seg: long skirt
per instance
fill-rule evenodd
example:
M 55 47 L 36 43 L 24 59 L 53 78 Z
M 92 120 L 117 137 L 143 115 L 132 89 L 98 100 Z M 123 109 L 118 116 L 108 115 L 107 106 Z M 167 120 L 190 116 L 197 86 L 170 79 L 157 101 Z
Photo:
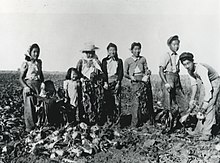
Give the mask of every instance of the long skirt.
M 98 80 L 95 81 L 97 82 L 92 82 L 91 80 L 87 80 L 82 82 L 82 98 L 83 112 L 84 112 L 82 116 L 83 121 L 91 125 L 95 124 L 100 122 L 102 114 L 103 114 L 103 110 L 104 94 L 103 81 L 101 78 Z
M 147 120 L 151 120 L 152 121 L 154 117 L 153 102 L 153 98 L 152 94 L 151 83 L 149 82 L 145 82 L 140 81 L 136 82 L 132 82 L 132 88 L 133 104 L 131 109 L 132 117 L 132 126 L 134 126 L 138 127 L 143 125 Z
M 111 76 L 113 77 L 109 77 L 108 81 L 109 85 L 109 89 L 107 90 L 105 90 L 105 96 L 104 112 L 106 120 L 110 122 L 110 123 L 114 123 L 118 121 L 116 120 L 119 120 L 121 112 L 121 84 L 117 90 L 115 88 L 117 84 L 117 76 Z
M 24 118 L 26 127 L 26 131 L 28 131 L 32 130 L 35 126 L 36 120 L 37 122 L 36 109 L 35 107 L 37 103 L 37 98 L 34 96 L 27 93 L 24 88 L 23 92 L 24 106 Z M 34 93 L 38 95 L 39 94 L 41 82 L 39 81 L 30 80 L 26 80 L 27 85 L 29 86 Z

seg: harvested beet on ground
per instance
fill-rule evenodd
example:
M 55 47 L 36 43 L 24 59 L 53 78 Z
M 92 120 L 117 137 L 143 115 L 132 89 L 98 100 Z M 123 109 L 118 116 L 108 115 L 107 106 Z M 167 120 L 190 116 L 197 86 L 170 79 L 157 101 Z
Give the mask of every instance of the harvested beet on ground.
M 85 123 L 81 123 L 77 125 L 70 124 L 62 127 L 57 128 L 48 126 L 40 127 L 27 134 L 24 131 L 22 93 L 22 89 L 18 81 L 18 73 L 10 72 L 12 73 L 0 73 L 0 99 L 1 103 L 0 111 L 1 115 L 0 122 L 0 143 L 1 161 L 6 163 L 11 162 L 25 163 L 34 162 L 56 163 L 61 162 L 74 163 L 87 162 L 91 163 L 104 162 L 144 162 L 149 163 L 166 162 L 191 162 L 195 163 L 199 162 L 216 163 L 220 161 L 219 142 L 220 138 L 218 134 L 210 141 L 204 142 L 200 141 L 195 137 L 189 137 L 183 128 L 177 130 L 173 133 L 169 134 L 162 132 L 164 128 L 164 124 L 159 122 L 154 125 L 146 124 L 139 128 L 133 128 L 129 127 L 130 119 L 129 112 L 132 102 L 129 84 L 125 80 L 123 84 L 122 105 L 122 115 L 118 124 L 110 127 L 108 125 L 100 126 L 89 126 Z M 56 88 L 60 87 L 64 76 L 63 74 L 46 74 L 46 78 L 55 81 Z M 154 108 L 159 113 L 163 110 L 161 103 L 155 100 Z M 194 121 L 192 116 L 192 121 L 188 119 L 192 123 L 185 127 L 193 127 Z M 154 81 L 153 87 L 160 81 Z M 154 94 L 159 91 L 153 88 Z M 154 98 L 159 100 L 158 94 Z

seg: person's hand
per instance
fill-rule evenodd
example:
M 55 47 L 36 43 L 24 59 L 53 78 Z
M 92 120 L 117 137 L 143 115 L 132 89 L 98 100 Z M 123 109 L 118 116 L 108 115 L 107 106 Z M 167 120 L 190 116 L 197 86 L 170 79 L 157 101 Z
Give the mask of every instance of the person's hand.
M 106 82 L 105 82 L 103 87 L 105 87 L 103 88 L 107 90 L 108 88 L 108 83 Z
M 135 76 L 130 76 L 131 81 L 135 81 L 137 80 L 133 77 Z
M 83 82 L 86 80 L 84 78 L 80 78 L 80 81 Z
M 118 82 L 115 87 L 115 91 L 119 91 L 118 90 L 120 86 L 119 82 Z
M 151 71 L 152 70 L 147 70 L 147 75 L 151 76 L 150 75 L 152 74 Z
M 25 88 L 24 86 L 24 92 L 28 94 L 32 93 L 31 92 L 31 91 L 30 87 L 26 86 Z
M 171 86 L 168 82 L 167 84 L 166 82 L 165 87 L 166 88 L 168 92 L 170 92 L 172 87 Z
M 196 101 L 194 100 L 190 100 L 189 104 L 189 108 L 192 109 L 196 106 Z
M 142 79 L 143 82 L 148 82 L 149 80 L 150 75 L 149 77 L 149 75 L 145 75 Z
M 64 97 L 64 103 L 67 103 L 68 102 L 68 98 L 66 97 Z
M 204 114 L 206 112 L 209 105 L 209 103 L 205 101 L 204 101 L 201 108 L 201 110 Z

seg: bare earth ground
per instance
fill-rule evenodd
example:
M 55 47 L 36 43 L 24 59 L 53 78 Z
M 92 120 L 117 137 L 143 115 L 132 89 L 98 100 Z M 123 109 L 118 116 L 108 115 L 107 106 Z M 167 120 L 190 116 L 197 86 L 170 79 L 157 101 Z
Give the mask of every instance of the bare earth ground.
M 211 141 L 203 142 L 186 134 L 183 129 L 179 130 L 172 134 L 162 134 L 163 124 L 158 123 L 154 126 L 147 123 L 142 127 L 137 129 L 128 127 L 122 129 L 119 125 L 108 128 L 109 126 L 97 127 L 97 132 L 91 135 L 92 128 L 90 128 L 84 124 L 76 126 L 64 126 L 60 128 L 45 127 L 34 131 L 28 135 L 24 132 L 22 93 L 22 88 L 18 81 L 19 72 L 0 72 L 0 111 L 1 115 L 0 120 L 0 163 L 7 163 L 11 162 L 24 163 L 28 162 L 32 163 L 56 163 L 60 162 L 73 163 L 79 162 L 84 163 L 112 162 L 117 163 L 140 163 L 138 162 L 150 163 L 216 163 L 220 162 L 220 155 L 218 143 L 220 139 L 219 135 L 215 136 Z M 130 91 L 129 82 L 124 80 L 123 84 L 122 105 L 122 111 L 124 115 L 129 114 L 129 110 L 132 102 Z M 162 108 L 156 103 L 161 100 L 162 95 L 160 81 L 158 75 L 153 75 L 151 79 L 155 105 L 155 110 Z M 65 73 L 45 73 L 45 78 L 53 80 L 57 88 L 62 86 L 62 82 L 65 76 Z M 181 77 L 184 90 L 187 97 L 190 95 L 189 82 L 186 76 Z

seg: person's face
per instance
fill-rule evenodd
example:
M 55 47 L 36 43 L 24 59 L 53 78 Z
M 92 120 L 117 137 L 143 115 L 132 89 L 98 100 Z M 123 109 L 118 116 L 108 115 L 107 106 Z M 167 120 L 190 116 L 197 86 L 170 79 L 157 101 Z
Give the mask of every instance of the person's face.
M 108 53 L 110 57 L 115 57 L 116 55 L 116 51 L 115 47 L 111 47 L 108 49 Z
M 39 49 L 37 48 L 33 48 L 30 54 L 30 55 L 33 60 L 37 60 L 39 56 Z
M 186 60 L 182 62 L 183 66 L 189 71 L 187 72 L 193 72 L 194 68 L 194 66 L 193 62 L 189 60 Z
M 76 80 L 78 76 L 76 72 L 74 71 L 72 71 L 71 74 L 70 78 L 71 76 L 71 80 Z
M 131 51 L 134 56 L 137 57 L 140 55 L 141 49 L 139 46 L 134 46 L 134 47 Z
M 89 59 L 93 58 L 93 57 L 95 53 L 94 51 L 86 51 L 85 54 L 86 52 L 86 57 Z
M 176 52 L 179 50 L 179 44 L 180 44 L 178 40 L 173 40 L 169 46 L 171 50 L 171 51 Z

